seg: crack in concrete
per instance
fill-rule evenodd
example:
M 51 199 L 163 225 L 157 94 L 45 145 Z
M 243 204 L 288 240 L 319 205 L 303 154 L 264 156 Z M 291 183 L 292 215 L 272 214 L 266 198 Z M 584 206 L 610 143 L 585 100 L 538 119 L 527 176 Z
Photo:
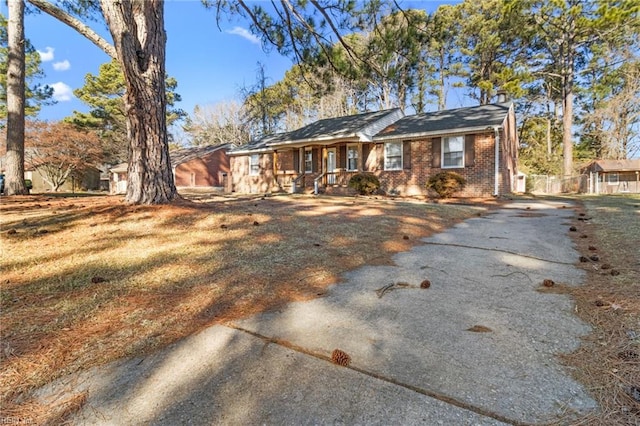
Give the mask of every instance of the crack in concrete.
M 432 242 L 423 241 L 423 245 L 445 246 L 461 248 L 489 251 L 504 253 L 518 256 L 534 260 L 556 264 L 565 265 L 569 265 L 574 266 L 574 263 L 565 262 L 541 258 L 534 256 L 527 255 L 507 250 L 492 248 L 472 246 L 465 245 L 461 244 Z
M 405 383 L 395 379 L 351 365 L 344 367 L 373 378 L 379 380 L 395 385 L 454 406 L 458 407 L 495 420 L 515 426 L 530 426 L 530 424 L 515 420 L 502 415 L 468 403 L 447 395 Z M 231 323 L 227 323 L 222 326 L 242 332 L 265 341 L 267 344 L 272 343 L 305 355 L 334 364 L 331 357 L 313 351 L 285 340 L 270 337 L 244 328 Z

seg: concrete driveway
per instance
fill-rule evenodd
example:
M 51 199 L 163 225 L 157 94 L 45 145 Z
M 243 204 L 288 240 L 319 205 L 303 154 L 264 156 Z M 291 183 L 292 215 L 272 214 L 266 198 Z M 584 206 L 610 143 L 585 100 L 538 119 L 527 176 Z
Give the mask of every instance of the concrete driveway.
M 585 390 L 558 362 L 556 355 L 573 351 L 590 328 L 573 315 L 574 304 L 567 296 L 539 291 L 544 278 L 568 285 L 580 285 L 584 275 L 575 265 L 578 256 L 568 235 L 570 219 L 574 213 L 568 204 L 546 202 L 515 202 L 494 213 L 469 220 L 428 239 L 410 251 L 395 255 L 395 266 L 368 266 L 349 272 L 321 298 L 287 305 L 280 311 L 269 312 L 224 326 L 214 326 L 148 357 L 126 360 L 65 378 L 39 391 L 43 399 L 63 398 L 71 392 L 89 391 L 87 403 L 74 419 L 77 424 L 463 424 L 483 425 L 545 423 L 568 419 L 598 408 Z M 352 360 L 347 368 L 329 362 L 334 348 L 346 352 Z M 431 284 L 429 288 L 419 288 L 426 278 Z

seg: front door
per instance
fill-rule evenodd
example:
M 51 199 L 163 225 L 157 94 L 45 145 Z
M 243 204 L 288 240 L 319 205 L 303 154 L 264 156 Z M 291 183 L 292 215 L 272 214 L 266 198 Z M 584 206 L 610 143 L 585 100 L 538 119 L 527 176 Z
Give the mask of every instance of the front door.
M 336 169 L 336 148 L 328 148 L 327 151 L 327 185 L 334 185 L 336 182 L 336 177 L 335 173 Z

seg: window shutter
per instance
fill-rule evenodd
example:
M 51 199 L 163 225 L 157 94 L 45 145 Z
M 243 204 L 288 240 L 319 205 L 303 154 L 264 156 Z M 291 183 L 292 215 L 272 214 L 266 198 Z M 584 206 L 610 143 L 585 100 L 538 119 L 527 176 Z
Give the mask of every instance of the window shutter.
M 369 168 L 368 160 L 370 153 L 371 149 L 371 145 L 369 144 L 364 144 L 362 147 L 362 152 L 363 158 L 362 157 L 363 170 L 368 172 Z
M 436 168 L 440 168 L 441 166 L 441 138 L 433 138 L 431 139 L 432 147 L 432 167 Z
M 344 169 L 346 169 L 347 145 L 341 145 L 339 148 L 339 168 Z
M 376 146 L 376 170 L 384 170 L 384 155 L 385 145 L 383 144 L 379 144 L 377 145 Z
M 298 149 L 294 149 L 293 151 L 292 166 L 292 170 L 296 171 L 297 173 L 300 169 L 300 153 Z
M 411 169 L 411 143 L 412 142 L 407 141 L 403 142 L 403 169 Z
M 312 148 L 312 172 L 315 173 L 318 171 L 318 148 Z
M 469 167 L 474 165 L 475 155 L 475 135 L 466 135 L 465 138 L 464 152 L 465 158 L 465 167 Z

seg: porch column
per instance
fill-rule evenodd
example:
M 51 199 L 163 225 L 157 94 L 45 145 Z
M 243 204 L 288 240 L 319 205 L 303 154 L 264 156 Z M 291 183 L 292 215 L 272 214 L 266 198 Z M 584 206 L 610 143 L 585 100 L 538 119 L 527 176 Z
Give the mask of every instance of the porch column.
M 324 187 L 325 186 L 327 185 L 327 176 L 326 174 L 328 170 L 327 167 L 327 163 L 328 151 L 326 146 L 323 146 L 322 151 L 322 172 L 324 175 L 322 179 L 322 183 Z
M 274 150 L 273 155 L 273 169 L 274 179 L 276 175 L 277 176 L 278 167 L 277 164 L 278 159 L 278 155 L 277 151 Z
M 321 154 L 322 161 L 322 165 L 321 169 L 322 173 L 326 173 L 327 171 L 327 159 L 328 153 L 327 148 L 328 147 L 324 146 L 322 148 L 322 156 Z
M 277 165 L 278 157 L 277 151 L 274 150 L 272 156 L 272 160 L 273 162 L 272 167 L 272 171 L 273 175 L 272 178 L 271 191 L 275 190 L 279 190 L 280 184 L 278 181 L 277 171 L 278 169 Z

